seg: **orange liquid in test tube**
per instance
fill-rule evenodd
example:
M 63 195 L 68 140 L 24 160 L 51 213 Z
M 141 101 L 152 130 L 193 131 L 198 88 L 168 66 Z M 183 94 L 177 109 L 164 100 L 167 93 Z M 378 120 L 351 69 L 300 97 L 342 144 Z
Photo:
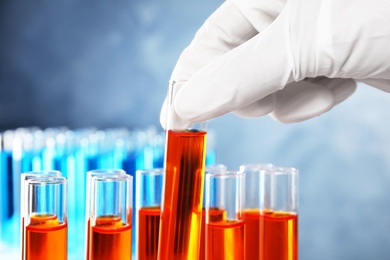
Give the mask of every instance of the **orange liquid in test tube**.
M 246 258 L 249 259 L 260 259 L 260 211 L 257 209 L 248 209 L 244 211 L 246 226 Z
M 298 255 L 298 217 L 296 214 L 284 212 L 278 212 L 266 211 L 261 214 L 260 223 L 260 260 L 298 260 Z
M 206 233 L 206 218 L 205 220 L 206 215 L 206 211 L 204 208 L 202 211 L 202 219 L 201 238 L 199 254 L 199 260 L 201 260 L 205 259 L 205 247 L 206 239 L 205 241 Z M 226 212 L 225 210 L 215 209 L 210 209 L 209 212 L 210 221 L 221 221 L 226 220 Z
M 158 244 L 159 231 L 160 221 L 160 211 L 161 213 L 160 207 L 148 207 L 150 208 L 144 207 L 146 208 L 141 208 L 138 212 L 139 216 L 138 229 L 139 227 L 138 248 L 138 260 L 157 260 Z
M 203 184 L 205 163 L 206 139 L 206 132 L 202 131 L 175 131 L 169 130 L 167 138 L 166 167 L 165 167 L 163 204 L 161 216 L 159 240 L 158 260 L 193 259 L 198 260 L 199 254 L 199 250 L 202 208 Z
M 30 223 L 26 228 L 26 243 L 25 245 L 26 249 L 25 253 L 26 259 L 31 260 L 37 260 L 54 259 L 58 260 L 67 259 L 67 223 L 60 224 L 55 215 L 37 215 L 31 217 Z
M 89 256 L 91 260 L 124 259 L 131 259 L 131 247 L 132 241 L 131 237 L 132 233 L 132 229 L 131 225 L 124 225 L 119 217 L 105 216 L 103 217 L 98 217 L 96 220 L 96 225 L 90 228 L 90 242 L 89 249 L 90 251 Z
M 200 248 L 199 251 L 199 260 L 204 260 L 205 258 L 205 244 L 206 226 L 206 218 L 205 220 L 206 215 L 206 211 L 203 207 L 202 211 L 202 215 L 201 230 Z
M 206 259 L 211 260 L 236 260 L 238 259 L 245 260 L 245 222 L 241 221 L 223 221 L 221 222 L 208 223 L 206 226 L 206 234 L 207 238 L 206 251 Z

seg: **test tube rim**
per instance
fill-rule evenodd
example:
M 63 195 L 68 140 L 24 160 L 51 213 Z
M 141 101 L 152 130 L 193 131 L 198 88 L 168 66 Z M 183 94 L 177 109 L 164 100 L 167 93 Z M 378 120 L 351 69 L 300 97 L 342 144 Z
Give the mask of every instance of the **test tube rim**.
M 285 175 L 298 176 L 299 172 L 299 171 L 297 168 L 293 167 L 286 167 L 276 166 L 270 171 L 265 171 L 267 170 L 261 171 L 265 174 L 270 174 L 279 176 L 281 175 Z
M 142 176 L 140 175 L 151 176 L 156 176 L 163 175 L 165 170 L 163 169 L 165 168 L 156 168 L 152 169 L 144 169 L 136 170 L 136 176 Z
M 30 185 L 43 185 L 60 184 L 65 184 L 69 181 L 68 180 L 66 177 L 62 176 L 40 176 L 35 178 L 29 179 L 27 181 L 29 186 Z
M 237 170 L 225 170 L 227 171 L 216 173 L 212 173 L 206 174 L 206 178 L 218 178 L 227 179 L 234 178 L 242 176 L 245 176 L 245 173 L 241 171 Z
M 116 175 L 108 174 L 104 174 L 102 175 L 92 176 L 92 181 L 104 182 L 108 182 L 125 181 L 130 181 L 134 178 L 130 175 L 126 175 L 128 174 L 122 175 Z
M 32 177 L 37 176 L 37 178 L 42 177 L 40 176 L 47 177 L 52 177 L 50 176 L 57 177 L 55 176 L 61 177 L 62 175 L 61 171 L 57 170 L 38 170 L 36 171 L 30 171 L 21 173 L 22 176 L 28 177 Z
M 94 174 L 101 175 L 99 174 L 106 175 L 104 174 L 111 175 L 127 175 L 125 170 L 121 169 L 117 168 L 119 169 L 96 169 L 90 170 L 86 173 L 89 174 L 92 176 Z
M 255 163 L 253 164 L 243 164 L 239 166 L 239 170 L 242 171 L 255 171 L 268 170 L 272 170 L 278 167 L 271 163 Z
M 208 166 L 205 167 L 205 174 L 212 174 L 219 173 L 223 173 L 227 171 L 228 171 L 228 167 L 224 164 L 218 163 L 220 164 L 216 164 Z

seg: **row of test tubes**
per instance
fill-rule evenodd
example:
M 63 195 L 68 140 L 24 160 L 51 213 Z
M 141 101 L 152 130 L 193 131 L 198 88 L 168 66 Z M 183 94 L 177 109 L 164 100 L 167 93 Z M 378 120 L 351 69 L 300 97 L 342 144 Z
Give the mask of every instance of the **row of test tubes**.
M 270 164 L 241 165 L 239 170 L 229 170 L 223 165 L 206 166 L 204 188 L 205 194 L 202 206 L 199 247 L 190 259 L 250 259 L 277 260 L 298 259 L 298 171 L 294 168 L 277 167 Z M 131 259 L 134 251 L 136 259 L 144 260 L 161 258 L 158 251 L 166 247 L 167 238 L 161 236 L 160 230 L 164 174 L 162 167 L 153 169 L 136 171 L 135 205 L 133 205 L 133 177 L 122 170 L 95 170 L 87 172 L 87 197 L 85 225 L 86 233 L 85 259 Z M 67 179 L 57 171 L 33 172 L 22 174 L 22 184 L 21 195 L 23 199 L 21 225 L 22 259 L 67 259 Z M 185 259 L 177 251 L 175 255 L 171 255 L 171 259 Z M 135 248 L 132 248 L 132 237 L 135 237 Z M 132 222 L 135 214 L 136 221 Z
M 68 191 L 67 202 L 69 223 L 68 228 L 69 238 L 68 249 L 72 259 L 79 259 L 79 256 L 84 254 L 85 236 L 84 222 L 86 214 L 87 192 L 87 177 L 86 172 L 96 169 L 123 169 L 127 174 L 135 177 L 136 170 L 163 167 L 164 161 L 164 155 L 165 133 L 152 126 L 143 129 L 135 129 L 117 128 L 101 130 L 93 128 L 73 130 L 65 127 L 41 129 L 37 127 L 13 129 L 0 133 L 0 247 L 0 252 L 22 248 L 19 237 L 20 229 L 19 221 L 21 214 L 23 200 L 21 193 L 21 173 L 57 170 L 67 179 L 67 187 Z M 214 149 L 209 149 L 207 157 L 207 164 L 213 164 L 216 158 Z
M 290 167 L 278 167 L 271 164 L 249 164 L 241 165 L 239 170 L 228 170 L 225 165 L 219 164 L 211 166 L 207 166 L 205 170 L 204 194 L 201 212 L 200 239 L 197 249 L 187 248 L 187 252 L 172 250 L 168 257 L 170 259 L 209 259 L 215 260 L 238 259 L 285 260 L 298 260 L 298 170 Z M 136 193 L 138 197 L 135 205 L 137 224 L 136 259 L 167 259 L 160 252 L 171 245 L 167 245 L 170 239 L 161 235 L 160 225 L 161 213 L 163 209 L 162 194 L 162 186 L 164 175 L 162 168 L 153 170 L 137 171 L 137 178 Z M 175 241 L 180 243 L 185 241 Z
M 22 173 L 21 195 L 22 199 L 21 218 L 21 260 L 45 260 L 53 259 L 64 260 L 68 259 L 68 227 L 71 222 L 68 218 L 67 184 L 68 180 L 58 171 L 40 171 L 38 172 Z M 87 216 L 85 220 L 86 236 L 86 249 L 84 257 L 79 255 L 79 259 L 132 259 L 132 192 L 133 188 L 132 181 L 133 177 L 127 174 L 122 170 L 92 170 L 88 174 Z

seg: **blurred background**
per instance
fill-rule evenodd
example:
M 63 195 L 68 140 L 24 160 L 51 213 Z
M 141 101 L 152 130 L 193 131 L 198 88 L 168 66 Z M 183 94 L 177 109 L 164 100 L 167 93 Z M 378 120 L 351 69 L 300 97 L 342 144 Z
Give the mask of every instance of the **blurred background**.
M 162 131 L 159 122 L 160 107 L 165 97 L 170 74 L 181 52 L 190 42 L 194 34 L 208 16 L 221 4 L 222 0 L 131 0 L 93 1 L 79 0 L 57 1 L 42 0 L 38 1 L 2 0 L 0 4 L 0 128 L 2 132 L 23 127 L 82 129 L 127 129 L 132 133 L 138 131 L 145 133 L 152 129 L 153 136 L 158 136 Z M 212 148 L 216 155 L 215 161 L 236 170 L 243 163 L 271 163 L 281 166 L 293 166 L 300 170 L 299 249 L 300 260 L 355 259 L 390 259 L 390 95 L 365 85 L 360 85 L 353 96 L 324 115 L 306 122 L 290 125 L 279 124 L 268 117 L 256 119 L 243 119 L 229 114 L 210 122 L 209 127 L 212 132 Z M 15 235 L 15 230 L 5 228 L 4 213 L 0 221 L 1 227 L 0 254 L 0 259 L 19 259 L 17 242 L 9 242 L 8 238 Z M 70 259 L 81 259 L 79 249 L 71 247 Z M 2 192 L 1 203 L 2 211 L 11 198 Z M 1 187 L 6 187 L 3 170 Z

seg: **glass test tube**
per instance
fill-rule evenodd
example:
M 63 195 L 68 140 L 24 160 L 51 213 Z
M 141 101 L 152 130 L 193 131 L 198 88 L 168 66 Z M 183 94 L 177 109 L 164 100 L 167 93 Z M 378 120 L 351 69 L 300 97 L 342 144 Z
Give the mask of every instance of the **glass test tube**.
M 240 166 L 240 171 L 245 174 L 245 210 L 244 210 L 246 225 L 246 255 L 247 259 L 259 259 L 260 249 L 260 220 L 261 198 L 260 194 L 261 190 L 261 171 L 272 171 L 274 167 L 272 164 L 245 164 Z
M 245 235 L 244 206 L 244 173 L 237 171 L 227 171 L 224 173 L 218 174 L 206 174 L 206 254 L 206 260 L 212 260 L 240 259 L 245 260 Z
M 28 180 L 26 184 L 27 188 L 25 196 L 27 200 L 25 204 L 26 212 L 24 238 L 24 243 L 25 248 L 24 259 L 28 260 L 63 259 L 67 259 L 67 179 L 64 177 L 41 177 Z
M 201 233 L 200 240 L 199 259 L 201 260 L 205 259 L 205 245 L 206 225 L 206 196 L 203 196 L 202 211 L 202 216 Z M 205 176 L 208 174 L 215 174 L 222 173 L 226 172 L 227 168 L 225 165 L 221 164 L 218 164 L 214 165 L 206 166 L 205 171 Z M 205 189 L 205 180 L 204 182 L 204 191 Z
M 2 161 L 3 153 L 3 140 L 2 142 L 3 137 L 3 133 L 0 132 L 0 190 L 6 189 L 3 186 L 3 175 L 5 172 L 3 173 L 3 159 Z M 0 227 L 1 227 L 3 218 L 3 204 L 2 206 L 3 196 L 4 196 L 1 191 L 0 192 Z M 0 244 L 1 242 L 1 228 L 0 229 Z
M 25 247 L 24 243 L 25 229 L 25 220 L 27 216 L 27 206 L 28 205 L 24 204 L 28 202 L 28 195 L 27 191 L 28 187 L 28 181 L 35 178 L 48 177 L 61 177 L 61 173 L 62 172 L 53 170 L 54 171 L 40 171 L 26 172 L 21 174 L 21 187 L 20 192 L 21 202 L 20 217 L 21 229 L 20 227 L 21 236 L 20 234 L 21 240 L 21 255 L 22 253 L 21 259 L 24 259 Z
M 136 259 L 143 260 L 156 260 L 157 258 L 159 233 L 160 219 L 163 176 L 164 172 L 162 168 L 155 168 L 157 169 L 145 170 L 136 170 L 136 213 L 137 218 L 136 222 L 137 224 L 136 255 Z
M 281 167 L 277 167 L 272 171 L 261 171 L 261 178 L 260 196 L 261 200 L 260 233 L 260 260 L 298 260 L 298 170 L 294 168 Z
M 200 238 L 201 220 L 201 215 L 206 149 L 206 124 L 204 123 L 190 125 L 180 119 L 174 111 L 172 103 L 174 99 L 174 95 L 180 86 L 174 82 L 170 82 L 168 94 L 168 112 L 165 160 L 164 170 L 165 172 L 163 188 L 163 199 L 160 226 L 158 260 L 190 259 L 198 259 Z
M 12 217 L 14 213 L 13 193 L 12 176 L 13 169 L 12 160 L 12 149 L 13 131 L 8 130 L 2 133 L 0 153 L 0 197 L 1 201 L 0 214 L 0 243 L 8 243 L 8 238 L 5 234 L 13 230 L 12 226 L 10 224 Z
M 86 231 L 85 233 L 87 238 L 86 239 L 85 250 L 86 260 L 90 260 L 89 254 L 89 250 L 90 220 L 91 205 L 93 197 L 91 195 L 92 178 L 94 177 L 116 175 L 126 175 L 126 171 L 119 169 L 97 169 L 95 170 L 91 170 L 87 172 L 86 189 L 87 198 L 86 203 Z
M 93 260 L 120 259 L 132 259 L 132 225 L 131 221 L 132 217 L 132 176 L 128 175 L 105 175 L 92 177 L 91 194 L 92 198 L 90 208 L 89 251 L 89 259 Z

